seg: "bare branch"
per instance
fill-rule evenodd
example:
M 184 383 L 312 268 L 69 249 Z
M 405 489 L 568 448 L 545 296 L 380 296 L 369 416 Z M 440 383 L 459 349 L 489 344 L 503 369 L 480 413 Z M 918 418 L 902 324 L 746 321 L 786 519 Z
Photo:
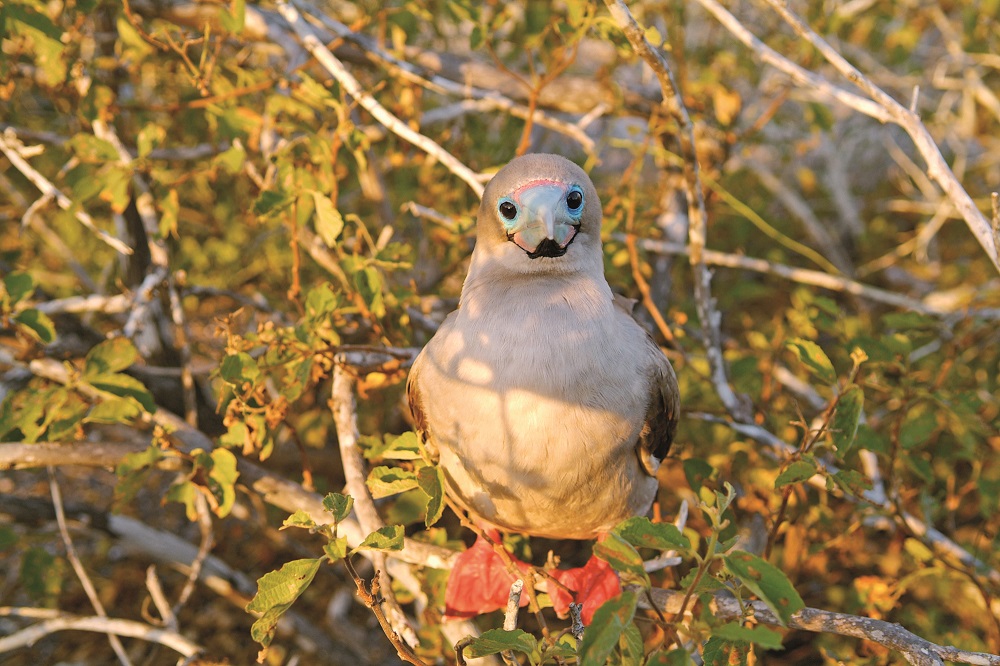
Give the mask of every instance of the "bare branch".
M 387 110 L 371 95 L 365 91 L 357 80 L 334 54 L 323 45 L 310 28 L 302 19 L 298 11 L 286 2 L 278 2 L 279 12 L 290 25 L 311 55 L 333 76 L 356 101 L 392 132 L 421 149 L 440 162 L 467 184 L 478 197 L 482 196 L 484 188 L 476 173 L 431 139 L 415 131 Z
M 1000 666 L 1000 656 L 960 650 L 951 646 L 943 646 L 932 643 L 916 635 L 897 624 L 879 620 L 810 608 L 805 608 L 792 615 L 787 626 L 794 629 L 847 636 L 874 642 L 901 653 L 912 664 L 923 666 L 941 666 L 944 661 L 950 661 L 981 666 Z M 710 605 L 714 617 L 725 620 L 736 620 L 744 617 L 743 609 L 735 598 L 727 594 L 717 594 Z M 652 589 L 652 597 L 658 607 L 668 613 L 680 612 L 683 592 L 674 590 Z M 760 601 L 753 601 L 748 604 L 756 621 L 773 626 L 782 626 L 782 622 L 767 605 Z M 647 607 L 647 601 L 640 595 L 640 607 Z
M 19 143 L 15 134 L 9 128 L 0 135 L 0 150 L 10 161 L 12 165 L 34 184 L 37 189 L 47 196 L 53 198 L 61 209 L 68 211 L 73 207 L 72 201 L 57 188 L 46 178 L 29 164 L 19 153 Z M 73 212 L 77 220 L 93 233 L 103 242 L 123 255 L 131 255 L 134 251 L 121 240 L 98 228 L 90 215 L 81 210 L 77 210 Z
M 963 311 L 945 310 L 898 293 L 866 285 L 850 279 L 822 272 L 780 264 L 756 258 L 705 249 L 702 256 L 706 264 L 734 268 L 772 275 L 797 282 L 849 294 L 928 315 L 943 317 L 975 317 L 990 320 L 1000 320 L 1000 308 L 985 308 Z M 685 245 L 649 239 L 640 242 L 643 248 L 653 252 L 687 256 L 691 250 Z
M 194 657 L 203 652 L 203 648 L 178 633 L 157 628 L 136 621 L 103 617 L 84 617 L 66 614 L 59 614 L 8 636 L 0 637 L 0 653 L 8 652 L 20 647 L 29 647 L 42 638 L 53 633 L 70 630 L 96 632 L 139 639 L 164 645 L 189 658 Z M 16 616 L 19 609 L 13 608 L 0 608 L 0 616 Z

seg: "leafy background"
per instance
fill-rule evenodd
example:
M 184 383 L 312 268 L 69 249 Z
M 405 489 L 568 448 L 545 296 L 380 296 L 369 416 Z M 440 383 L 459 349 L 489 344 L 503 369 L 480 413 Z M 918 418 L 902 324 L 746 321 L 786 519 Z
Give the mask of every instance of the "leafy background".
M 604 202 L 606 274 L 616 290 L 656 306 L 640 310 L 678 371 L 685 412 L 672 457 L 662 473 L 658 513 L 669 522 L 688 503 L 684 562 L 652 577 L 651 585 L 686 590 L 711 540 L 764 557 L 787 576 L 808 606 L 891 620 L 936 643 L 994 652 L 1000 649 L 997 561 L 1000 281 L 989 259 L 933 182 L 905 132 L 846 109 L 762 64 L 697 3 L 638 1 L 631 7 L 650 41 L 668 51 L 694 127 L 708 215 L 708 246 L 731 263 L 749 256 L 878 288 L 862 295 L 744 269 L 717 267 L 712 284 L 730 378 L 758 430 L 733 428 L 711 382 L 685 252 L 685 217 L 675 123 L 659 106 L 660 90 L 604 8 L 569 0 L 561 3 L 367 2 L 297 5 L 341 62 L 368 97 L 476 173 L 487 175 L 523 150 L 561 152 L 589 168 Z M 155 622 L 145 572 L 153 561 L 169 600 L 181 596 L 189 572 L 156 546 L 166 534 L 196 547 L 211 535 L 213 557 L 243 577 L 229 587 L 194 585 L 178 608 L 177 626 L 212 658 L 247 664 L 258 656 L 246 610 L 259 578 L 293 560 L 321 557 L 335 536 L 279 528 L 291 512 L 266 505 L 236 474 L 237 459 L 247 458 L 319 495 L 344 491 L 345 478 L 329 402 L 337 351 L 420 347 L 456 302 L 473 240 L 477 193 L 440 159 L 385 127 L 301 47 L 274 5 L 24 1 L 0 7 L 0 115 L 5 149 L 0 176 L 0 369 L 4 369 L 0 432 L 7 468 L 27 466 L 28 443 L 71 442 L 82 450 L 108 443 L 134 447 L 116 472 L 67 465 L 56 470 L 75 545 L 109 615 Z M 1000 178 L 999 7 L 991 3 L 792 3 L 811 26 L 897 99 L 914 105 L 961 182 L 985 214 Z M 0 605 L 93 614 L 56 529 L 47 473 L 22 469 L 1 473 Z M 450 511 L 426 529 L 428 487 L 408 484 L 420 457 L 391 455 L 410 426 L 402 397 L 405 361 L 359 372 L 357 417 L 366 453 L 405 482 L 376 492 L 381 516 L 416 539 L 455 549 L 471 537 Z M 297 621 L 277 633 L 268 663 L 397 663 L 370 610 L 357 603 L 347 567 L 326 566 L 292 607 Z M 753 659 L 767 663 L 900 663 L 903 658 L 874 643 L 788 630 L 778 651 L 771 636 L 739 634 L 701 616 L 691 635 L 717 638 L 705 661 L 726 660 L 734 645 L 755 642 Z M 739 1 L 728 8 L 774 49 L 840 86 L 849 85 L 765 7 Z M 114 658 L 105 636 L 60 633 L 4 655 L 5 663 L 107 663 Z M 400 602 L 419 620 L 422 658 L 453 660 L 450 642 L 438 631 L 444 573 L 421 568 L 418 586 L 431 601 L 424 610 L 400 584 Z M 211 445 L 184 451 L 149 415 L 158 408 L 187 418 Z M 552 547 L 568 561 L 587 557 L 590 546 L 512 539 L 509 545 L 540 562 Z M 174 663 L 176 655 L 161 647 L 125 640 L 135 663 Z M 984 566 L 945 552 L 904 515 L 934 527 Z M 634 615 L 648 654 L 665 640 L 654 614 Z M 614 637 L 612 661 L 643 663 L 627 630 Z M 737 563 L 714 560 L 708 578 L 733 584 Z M 23 162 L 66 197 L 42 197 Z M 3 613 L 0 634 L 12 634 L 28 622 Z M 501 620 L 487 615 L 479 628 L 497 628 Z

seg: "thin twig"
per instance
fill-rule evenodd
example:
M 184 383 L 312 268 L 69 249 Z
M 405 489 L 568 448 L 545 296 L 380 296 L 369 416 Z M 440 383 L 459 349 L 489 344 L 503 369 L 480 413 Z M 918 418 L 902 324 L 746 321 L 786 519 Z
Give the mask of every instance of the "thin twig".
M 207 500 L 203 493 L 195 492 L 195 505 L 201 539 L 195 559 L 191 562 L 190 569 L 185 585 L 172 609 L 174 617 L 178 614 L 189 599 L 201 574 L 205 562 L 214 544 L 212 519 Z
M 58 526 L 66 550 L 67 556 L 93 608 L 100 618 L 107 618 L 107 614 L 96 590 L 78 556 L 67 526 L 60 489 L 54 468 L 50 465 L 47 469 L 49 478 L 49 485 Z M 112 632 L 108 632 L 109 643 L 122 664 L 128 666 L 132 664 L 118 636 Z
M 524 581 L 519 578 L 512 583 L 510 589 L 504 617 L 503 628 L 506 631 L 513 631 L 517 626 L 517 619 L 521 596 L 524 585 Z M 517 666 L 517 661 L 512 650 L 502 652 L 502 656 L 505 662 L 511 666 Z

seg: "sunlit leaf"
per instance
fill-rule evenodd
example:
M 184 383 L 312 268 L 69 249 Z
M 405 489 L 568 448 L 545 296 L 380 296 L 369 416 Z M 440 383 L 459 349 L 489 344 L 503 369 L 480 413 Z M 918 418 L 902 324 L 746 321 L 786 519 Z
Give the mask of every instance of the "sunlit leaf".
M 389 525 L 378 529 L 367 536 L 352 553 L 361 550 L 395 551 L 402 550 L 404 543 L 404 531 L 402 526 L 398 525 Z
M 798 460 L 789 464 L 778 476 L 775 481 L 775 488 L 779 488 L 804 481 L 812 477 L 818 470 L 816 464 L 809 460 Z
M 126 369 L 138 360 L 139 355 L 134 345 L 127 337 L 116 337 L 101 342 L 90 350 L 85 358 L 84 377 L 95 376 L 107 373 L 116 373 Z
M 595 544 L 593 550 L 595 556 L 605 561 L 622 576 L 623 582 L 628 583 L 636 583 L 648 588 L 651 584 L 643 565 L 643 561 L 640 555 L 628 541 L 616 532 L 610 532 L 605 539 Z
M 354 501 L 353 497 L 337 493 L 328 493 L 323 499 L 322 503 L 325 510 L 331 513 L 336 523 L 341 522 L 347 518 L 353 509 Z
M 579 653 L 581 666 L 604 666 L 608 657 L 618 644 L 621 635 L 632 622 L 637 604 L 637 598 L 634 592 L 626 590 L 619 596 L 609 600 L 596 610 L 591 623 L 585 631 Z
M 51 319 L 44 313 L 34 308 L 27 308 L 12 317 L 13 321 L 21 326 L 40 342 L 44 344 L 48 344 L 54 341 L 56 337 L 56 331 L 55 326 Z
M 758 644 L 765 648 L 778 650 L 782 648 L 782 637 L 780 633 L 764 626 L 747 627 L 737 622 L 731 622 L 712 629 L 712 636 L 734 643 L 741 642 Z
M 783 623 L 787 623 L 792 614 L 804 607 L 804 603 L 785 574 L 781 570 L 755 555 L 741 551 L 735 551 L 725 556 L 723 560 L 727 569 L 764 602 L 777 614 Z
M 310 584 L 325 558 L 295 560 L 287 563 L 278 571 L 267 573 L 258 580 L 258 591 L 246 607 L 247 612 L 263 613 L 263 616 L 254 623 L 250 631 L 253 640 L 265 646 L 269 645 L 273 637 L 279 619 Z
M 479 658 L 510 650 L 516 651 L 529 655 L 535 654 L 538 648 L 537 641 L 534 636 L 520 629 L 508 631 L 501 629 L 492 629 L 484 632 L 481 636 L 474 638 L 464 651 L 465 658 Z
M 652 523 L 648 518 L 636 516 L 628 519 L 615 527 L 613 531 L 619 535 L 636 548 L 649 548 L 663 551 L 674 549 L 686 550 L 691 548 L 690 542 L 675 525 L 667 523 Z
M 445 493 L 444 488 L 444 474 L 439 466 L 425 466 L 418 471 L 417 478 L 419 488 L 428 496 L 428 500 L 426 509 L 425 526 L 429 528 L 435 524 L 443 514 Z
M 809 340 L 798 338 L 794 338 L 786 342 L 788 348 L 792 350 L 807 369 L 819 380 L 830 385 L 836 383 L 837 376 L 832 364 L 827 356 L 817 344 Z
M 717 637 L 711 637 L 705 644 L 703 648 L 703 656 L 704 666 L 748 666 L 748 659 L 750 651 L 750 644 L 742 641 L 733 642 Z
M 395 467 L 379 466 L 371 470 L 366 483 L 373 497 L 377 499 L 397 494 L 418 487 L 418 481 L 415 473 Z

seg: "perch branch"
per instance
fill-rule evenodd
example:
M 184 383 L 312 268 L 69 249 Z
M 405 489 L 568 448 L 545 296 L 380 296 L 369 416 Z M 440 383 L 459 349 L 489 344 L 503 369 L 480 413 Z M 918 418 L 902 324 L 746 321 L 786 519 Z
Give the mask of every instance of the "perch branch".
M 396 135 L 416 146 L 440 162 L 467 184 L 478 197 L 482 196 L 484 188 L 476 173 L 430 138 L 415 131 L 380 104 L 372 95 L 365 91 L 357 80 L 331 51 L 322 44 L 295 8 L 282 0 L 278 5 L 278 10 L 300 39 L 307 50 L 330 74 L 334 76 L 347 92 L 351 96 L 377 120 Z
M 371 533 L 385 526 L 378 514 L 365 482 L 366 475 L 362 456 L 357 444 L 359 436 L 357 425 L 356 404 L 353 391 L 354 379 L 344 366 L 344 358 L 338 355 L 334 368 L 331 404 L 346 481 L 346 490 L 354 499 L 354 511 L 358 518 L 363 532 Z M 384 610 L 389 625 L 386 634 L 401 652 L 400 636 L 408 647 L 414 647 L 418 642 L 416 635 L 391 592 L 391 582 L 386 572 L 385 554 L 379 551 L 371 553 L 377 576 L 372 583 L 373 588 L 380 586 L 385 589 Z
M 95 632 L 140 639 L 161 644 L 172 649 L 188 658 L 192 658 L 204 651 L 201 647 L 178 633 L 156 628 L 146 624 L 130 620 L 104 617 L 84 617 L 60 613 L 57 617 L 51 617 L 10 635 L 0 638 L 0 654 L 21 647 L 29 647 L 42 638 L 56 632 L 70 630 Z M 0 608 L 0 616 L 19 616 L 17 608 Z
M 694 293 L 698 315 L 701 322 L 713 386 L 727 411 L 740 421 L 750 421 L 750 412 L 729 384 L 722 350 L 720 326 L 721 318 L 711 294 L 711 275 L 702 258 L 706 243 L 706 230 L 707 216 L 694 141 L 693 126 L 665 56 L 649 44 L 644 31 L 637 23 L 623 0 L 604 0 L 612 16 L 624 32 L 635 51 L 657 76 L 662 92 L 662 105 L 666 114 L 679 124 L 678 140 L 683 161 L 684 187 L 688 203 L 690 261 L 694 275 Z
M 961 650 L 951 646 L 943 646 L 932 643 L 916 635 L 897 624 L 869 618 L 810 608 L 805 608 L 792 615 L 787 625 L 790 628 L 820 633 L 828 633 L 863 639 L 874 642 L 901 653 L 909 663 L 921 666 L 942 666 L 944 661 L 949 661 L 982 666 L 1000 666 L 1000 656 Z M 744 617 L 743 609 L 737 599 L 726 593 L 715 595 L 710 606 L 713 616 L 723 620 L 737 620 Z M 680 612 L 683 594 L 679 591 L 654 588 L 651 592 L 654 601 L 659 608 L 669 613 Z M 782 626 L 781 620 L 761 601 L 748 602 L 753 616 L 758 622 L 773 626 Z M 640 607 L 647 607 L 647 601 L 640 595 Z

